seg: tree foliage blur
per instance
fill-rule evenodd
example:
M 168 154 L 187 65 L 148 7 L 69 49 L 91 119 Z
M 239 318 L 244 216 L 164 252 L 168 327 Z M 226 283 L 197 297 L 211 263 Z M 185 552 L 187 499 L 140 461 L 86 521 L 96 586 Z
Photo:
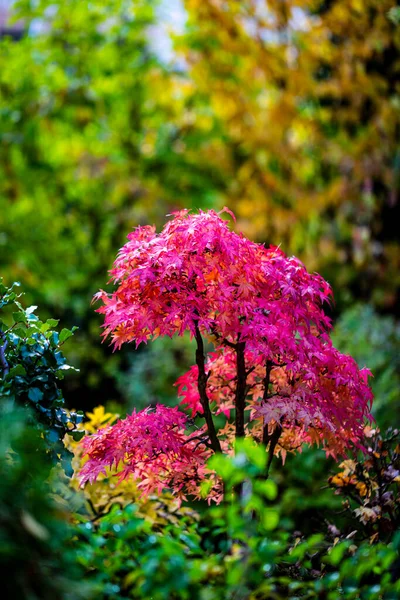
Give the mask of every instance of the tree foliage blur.
M 189 15 L 188 30 L 179 43 L 187 62 L 194 95 L 203 95 L 207 100 L 209 119 L 216 118 L 224 131 L 219 166 L 224 173 L 229 204 L 241 218 L 240 226 L 252 237 L 283 244 L 285 249 L 303 257 L 308 267 L 319 270 L 342 291 L 340 302 L 348 302 L 352 295 L 370 299 L 380 307 L 393 308 L 399 287 L 399 263 L 398 238 L 400 163 L 399 130 L 400 125 L 399 68 L 400 30 L 396 22 L 392 0 L 257 0 L 219 2 L 214 0 L 186 0 L 185 5 Z
M 87 4 L 75 0 L 19 0 L 16 8 L 26 30 L 21 39 L 0 39 L 0 264 L 6 283 L 21 279 L 32 302 L 40 303 L 45 316 L 56 316 L 66 326 L 79 325 L 78 346 L 65 349 L 69 360 L 81 368 L 82 379 L 70 378 L 65 394 L 71 405 L 90 408 L 100 401 L 118 400 L 131 403 L 130 392 L 141 393 L 137 385 L 116 385 L 117 371 L 124 372 L 136 362 L 125 354 L 111 356 L 107 347 L 97 345 L 98 323 L 89 305 L 127 231 L 142 222 L 161 222 L 172 207 L 232 206 L 239 217 L 238 229 L 263 242 L 281 244 L 285 252 L 298 254 L 309 270 L 318 270 L 334 286 L 338 313 L 355 299 L 369 301 L 379 309 L 395 312 L 399 285 L 399 256 L 396 224 L 399 216 L 400 149 L 399 144 L 399 21 L 394 0 L 248 0 L 244 1 L 188 0 L 184 2 L 186 29 L 175 37 L 175 53 L 170 61 L 155 51 L 152 41 L 160 35 L 158 0 L 95 0 Z
M 78 357 L 71 357 L 81 368 L 85 385 L 73 390 L 73 396 L 81 407 L 94 405 L 88 398 L 93 387 L 102 388 L 105 397 L 115 393 L 115 386 L 109 376 L 114 362 L 104 359 L 108 352 L 92 342 L 98 336 L 98 319 L 94 319 L 90 304 L 91 297 L 102 281 L 117 248 L 122 245 L 127 230 L 143 220 L 157 220 L 179 204 L 208 205 L 213 167 L 203 165 L 199 169 L 194 153 L 181 154 L 181 147 L 190 131 L 178 131 L 175 122 L 183 110 L 174 76 L 150 48 L 148 41 L 150 28 L 154 25 L 154 2 L 111 0 L 91 2 L 42 0 L 36 3 L 21 1 L 18 6 L 28 32 L 21 40 L 2 39 L 0 47 L 0 263 L 7 283 L 18 277 L 46 311 L 62 319 L 63 324 L 80 326 Z M 191 146 L 197 147 L 201 141 L 196 137 Z

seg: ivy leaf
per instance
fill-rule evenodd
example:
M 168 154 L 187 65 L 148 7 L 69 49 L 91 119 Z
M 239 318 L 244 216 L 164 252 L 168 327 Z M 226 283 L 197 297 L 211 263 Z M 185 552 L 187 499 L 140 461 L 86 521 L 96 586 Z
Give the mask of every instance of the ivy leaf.
M 13 328 L 13 333 L 18 336 L 22 338 L 26 337 L 27 332 L 27 328 L 23 325 L 21 325 L 14 329 Z
M 73 331 L 70 330 L 66 328 L 65 328 L 63 329 L 62 329 L 59 335 L 59 343 L 63 343 L 73 335 Z
M 40 402 L 43 398 L 43 392 L 39 389 L 40 388 L 34 387 L 30 389 L 28 393 L 28 397 L 32 402 L 36 403 Z
M 17 365 L 11 368 L 7 376 L 7 379 L 10 379 L 17 376 L 25 376 L 26 374 L 26 369 L 20 364 Z
M 21 322 L 25 323 L 28 321 L 24 312 L 15 312 L 12 314 L 14 322 L 17 323 Z
M 85 433 L 84 431 L 72 431 L 74 432 L 70 432 L 70 434 L 74 440 L 74 441 L 78 442 L 84 437 Z

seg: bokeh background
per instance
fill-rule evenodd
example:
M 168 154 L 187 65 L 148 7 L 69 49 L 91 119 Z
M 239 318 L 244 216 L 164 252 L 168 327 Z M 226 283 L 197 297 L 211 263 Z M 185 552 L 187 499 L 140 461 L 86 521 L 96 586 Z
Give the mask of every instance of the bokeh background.
M 279 244 L 286 253 L 298 255 L 310 271 L 319 271 L 334 287 L 335 344 L 374 372 L 375 412 L 382 426 L 389 425 L 399 408 L 400 358 L 399 294 L 400 154 L 400 7 L 392 0 L 94 0 L 0 1 L 0 271 L 7 284 L 20 280 L 28 303 L 39 305 L 42 317 L 59 318 L 63 327 L 79 326 L 79 332 L 64 346 L 68 361 L 81 370 L 65 379 L 64 392 L 70 408 L 89 409 L 100 404 L 122 407 L 123 411 L 159 401 L 174 402 L 173 382 L 193 361 L 190 339 L 159 340 L 149 348 L 127 348 L 113 355 L 107 344 L 101 344 L 101 319 L 90 302 L 95 291 L 107 287 L 108 270 L 127 235 L 137 224 L 155 223 L 160 228 L 168 213 L 181 207 L 207 209 L 228 206 L 238 215 L 236 228 L 260 243 Z

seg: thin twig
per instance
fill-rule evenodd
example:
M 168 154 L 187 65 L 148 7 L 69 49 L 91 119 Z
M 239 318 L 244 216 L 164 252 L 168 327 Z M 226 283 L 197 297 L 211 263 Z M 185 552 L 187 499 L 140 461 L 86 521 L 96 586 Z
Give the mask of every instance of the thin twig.
M 198 369 L 198 389 L 201 403 L 208 431 L 211 447 L 216 452 L 221 452 L 221 448 L 219 440 L 217 436 L 210 408 L 208 395 L 207 394 L 207 383 L 208 377 L 205 371 L 205 360 L 203 339 L 199 328 L 198 321 L 194 321 L 195 329 L 195 337 L 197 345 L 196 354 L 196 362 Z

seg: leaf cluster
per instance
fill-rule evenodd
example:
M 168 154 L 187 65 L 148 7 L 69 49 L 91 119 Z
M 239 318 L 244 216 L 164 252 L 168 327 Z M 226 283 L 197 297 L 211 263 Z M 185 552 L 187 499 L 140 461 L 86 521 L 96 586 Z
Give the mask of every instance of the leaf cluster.
M 0 410 L 0 566 L 2 577 L 2 597 L 18 600 L 82 600 L 93 597 L 91 588 L 83 580 L 84 572 L 77 561 L 73 542 L 75 531 L 69 522 L 71 518 L 70 512 L 57 501 L 52 493 L 55 474 L 50 473 L 54 463 L 49 459 L 48 446 L 40 430 L 34 426 L 36 410 L 13 405 L 10 399 L 2 398 Z
M 22 295 L 17 292 L 19 283 L 7 288 L 0 279 L 0 356 L 1 360 L 0 397 L 2 402 L 7 401 L 16 405 L 31 408 L 32 423 L 44 438 L 48 452 L 52 460 L 60 459 L 66 471 L 72 473 L 70 463 L 71 455 L 62 442 L 66 433 L 79 440 L 83 433 L 76 428 L 83 418 L 83 414 L 66 410 L 60 382 L 64 377 L 64 373 L 74 368 L 67 364 L 63 352 L 63 345 L 73 334 L 76 328 L 57 330 L 58 321 L 52 318 L 42 322 L 35 313 L 37 306 L 24 307 L 20 300 Z

